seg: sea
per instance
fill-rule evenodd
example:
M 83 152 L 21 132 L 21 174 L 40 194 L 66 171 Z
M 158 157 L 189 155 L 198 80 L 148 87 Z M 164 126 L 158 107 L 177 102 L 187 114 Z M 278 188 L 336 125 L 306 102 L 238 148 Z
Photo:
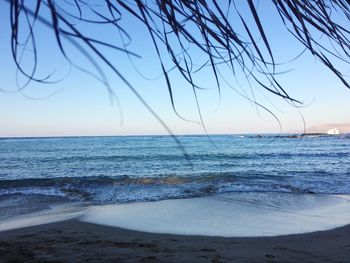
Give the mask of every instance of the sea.
M 350 135 L 322 135 L 303 136 L 279 134 L 261 135 L 245 135 L 175 136 L 127 136 L 105 137 L 63 137 L 41 138 L 0 138 L 0 220 L 27 214 L 61 205 L 88 206 L 94 205 L 117 204 L 202 197 L 230 193 L 271 193 L 321 195 L 350 195 Z

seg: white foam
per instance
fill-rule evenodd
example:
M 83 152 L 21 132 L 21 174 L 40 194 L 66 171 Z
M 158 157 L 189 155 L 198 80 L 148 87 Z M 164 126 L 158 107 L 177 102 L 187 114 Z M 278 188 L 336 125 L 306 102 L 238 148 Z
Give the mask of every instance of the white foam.
M 3 231 L 15 229 L 27 227 L 39 225 L 51 223 L 67 220 L 79 217 L 84 213 L 84 209 L 72 208 L 63 208 L 59 209 L 53 209 L 41 211 L 36 213 L 19 216 L 9 219 L 0 222 L 0 231 Z
M 238 236 L 272 236 L 311 232 L 330 229 L 350 223 L 350 200 L 341 196 L 261 193 L 249 193 L 235 194 L 224 194 L 214 197 L 168 200 L 153 202 L 134 203 L 91 207 L 80 219 L 83 221 L 135 230 L 156 233 L 162 233 L 192 235 L 219 236 L 229 237 Z

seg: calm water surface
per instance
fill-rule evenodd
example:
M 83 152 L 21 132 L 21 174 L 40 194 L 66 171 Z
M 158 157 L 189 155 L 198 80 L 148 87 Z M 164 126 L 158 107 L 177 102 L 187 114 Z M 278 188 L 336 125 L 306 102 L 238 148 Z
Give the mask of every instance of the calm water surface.
M 96 137 L 0 139 L 0 207 L 23 207 L 23 201 L 39 204 L 46 200 L 52 203 L 59 199 L 77 202 L 98 204 L 143 201 L 204 196 L 220 193 L 239 192 L 265 192 L 339 194 L 350 194 L 350 136 L 329 136 L 294 138 L 270 136 L 258 137 L 253 135 L 241 136 L 211 136 L 211 140 L 204 136 L 182 136 L 178 137 L 186 153 L 168 136 Z

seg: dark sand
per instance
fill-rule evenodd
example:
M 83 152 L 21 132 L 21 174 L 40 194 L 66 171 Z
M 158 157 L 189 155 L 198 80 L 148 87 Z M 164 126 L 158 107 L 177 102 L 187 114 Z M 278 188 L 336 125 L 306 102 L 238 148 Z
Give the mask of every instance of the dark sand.
M 76 220 L 67 221 L 25 228 L 0 232 L 0 262 L 214 262 L 339 262 L 350 262 L 350 225 L 332 230 L 307 234 L 274 237 L 242 238 L 230 238 L 153 234 L 121 229 L 81 222 Z

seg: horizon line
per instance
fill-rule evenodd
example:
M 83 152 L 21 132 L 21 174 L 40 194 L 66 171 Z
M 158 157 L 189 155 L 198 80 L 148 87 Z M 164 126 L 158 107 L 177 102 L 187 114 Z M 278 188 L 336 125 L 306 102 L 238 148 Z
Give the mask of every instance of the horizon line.
M 246 133 L 215 133 L 205 134 L 195 133 L 173 134 L 175 135 L 167 134 L 127 134 L 105 135 L 41 135 L 35 136 L 37 135 L 31 136 L 33 135 L 23 136 L 0 136 L 0 139 L 23 139 L 56 138 L 68 138 L 97 137 L 142 137 L 163 136 L 165 137 L 170 136 L 168 137 L 175 136 L 204 136 L 202 137 L 209 136 L 224 136 L 231 135 L 235 136 L 235 135 L 239 136 L 244 135 L 267 135 L 290 134 L 307 134 L 309 133 L 297 132 L 248 132 Z M 324 133 L 319 133 L 322 134 Z

